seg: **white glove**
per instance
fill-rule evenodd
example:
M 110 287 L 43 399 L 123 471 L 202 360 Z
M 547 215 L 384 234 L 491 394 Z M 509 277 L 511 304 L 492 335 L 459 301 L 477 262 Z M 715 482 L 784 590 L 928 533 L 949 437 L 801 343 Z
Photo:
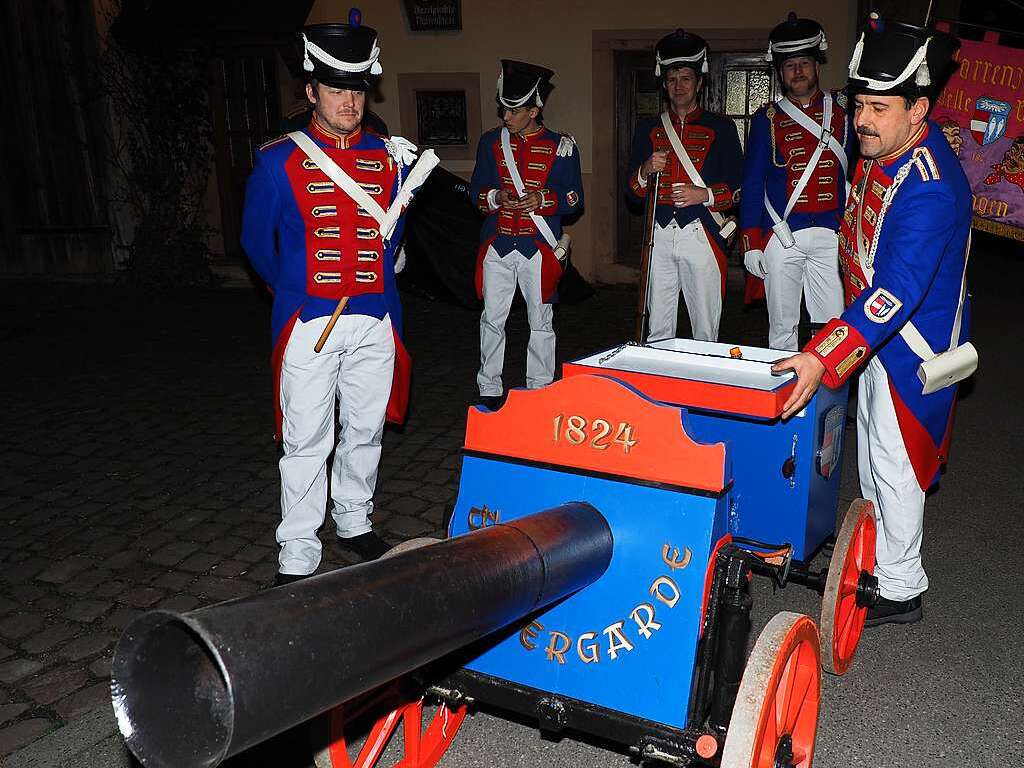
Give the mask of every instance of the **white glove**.
M 567 157 L 572 155 L 575 147 L 575 139 L 569 134 L 562 134 L 555 154 L 560 157 Z
M 744 264 L 747 271 L 756 277 L 763 279 L 767 278 L 767 270 L 764 251 L 751 249 L 745 252 L 744 259 Z
M 400 136 L 391 136 L 393 137 L 383 139 L 388 152 L 396 162 L 404 166 L 410 166 L 414 164 L 417 158 L 417 146 L 408 140 Z
M 403 270 L 406 264 L 406 255 L 403 243 L 399 248 L 396 256 L 394 268 L 394 272 L 397 276 Z

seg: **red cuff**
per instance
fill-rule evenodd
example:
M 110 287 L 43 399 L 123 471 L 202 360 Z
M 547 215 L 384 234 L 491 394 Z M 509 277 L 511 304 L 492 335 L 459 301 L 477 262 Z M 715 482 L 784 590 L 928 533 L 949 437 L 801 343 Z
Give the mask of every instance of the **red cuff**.
M 733 204 L 733 195 L 730 187 L 726 184 L 713 184 L 709 189 L 711 196 L 711 203 L 710 208 L 715 211 L 723 211 L 729 209 Z
M 753 250 L 758 250 L 763 251 L 767 244 L 768 238 L 764 230 L 754 227 L 743 229 L 741 233 L 743 253 Z
M 540 190 L 542 196 L 543 204 L 537 209 L 540 211 L 553 210 L 557 210 L 558 206 L 558 201 L 557 194 L 551 190 L 547 188 Z
M 494 212 L 490 207 L 488 200 L 489 194 L 492 191 L 497 188 L 483 189 L 478 195 L 477 204 L 478 209 L 485 214 L 490 214 Z
M 638 198 L 645 198 L 647 191 L 647 187 L 641 184 L 638 177 L 639 175 L 639 168 L 631 173 L 629 185 L 631 190 Z
M 858 330 L 839 318 L 833 318 L 825 326 L 805 347 L 804 351 L 815 356 L 826 368 L 823 380 L 824 384 L 830 388 L 837 388 L 846 382 L 851 375 L 870 355 L 870 346 Z

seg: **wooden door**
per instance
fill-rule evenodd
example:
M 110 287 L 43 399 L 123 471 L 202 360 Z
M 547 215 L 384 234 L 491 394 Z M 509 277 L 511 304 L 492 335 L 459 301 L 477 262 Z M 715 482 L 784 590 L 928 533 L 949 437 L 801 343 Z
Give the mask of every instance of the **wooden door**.
M 211 64 L 210 100 L 213 123 L 216 165 L 225 257 L 236 261 L 242 257 L 239 239 L 246 180 L 253 167 L 255 151 L 261 144 L 279 134 L 281 121 L 275 52 L 271 46 L 233 49 L 225 52 Z

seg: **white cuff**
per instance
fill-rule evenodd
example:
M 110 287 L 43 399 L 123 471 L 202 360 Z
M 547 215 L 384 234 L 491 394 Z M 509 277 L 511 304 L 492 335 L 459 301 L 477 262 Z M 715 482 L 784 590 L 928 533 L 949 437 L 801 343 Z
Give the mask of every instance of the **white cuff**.
M 491 211 L 497 210 L 500 206 L 498 202 L 499 193 L 499 189 L 493 189 L 488 192 L 486 199 L 488 206 Z
M 638 168 L 637 175 L 637 180 L 641 188 L 647 188 L 647 180 L 642 174 L 642 165 Z
M 710 208 L 714 205 L 714 197 L 713 193 L 710 188 L 705 188 L 708 192 L 708 200 L 703 203 L 704 206 Z

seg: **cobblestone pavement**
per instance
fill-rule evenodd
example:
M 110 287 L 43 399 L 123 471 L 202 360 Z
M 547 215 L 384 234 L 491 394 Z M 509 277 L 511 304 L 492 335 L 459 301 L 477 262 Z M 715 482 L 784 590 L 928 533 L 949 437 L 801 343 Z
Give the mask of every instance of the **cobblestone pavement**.
M 5 412 L 0 438 L 0 667 L 0 755 L 7 754 L 109 702 L 109 661 L 118 633 L 140 612 L 157 607 L 183 610 L 255 592 L 270 583 L 277 568 L 273 534 L 278 518 L 277 449 L 272 437 L 269 360 L 269 305 L 258 291 L 227 290 L 147 297 L 114 285 L 9 284 L 0 333 L 7 373 L 0 382 Z M 374 524 L 390 542 L 441 533 L 442 520 L 456 496 L 466 406 L 476 400 L 477 313 L 411 294 L 404 296 L 408 342 L 415 362 L 414 401 L 407 426 L 386 432 Z M 634 291 L 606 286 L 581 305 L 558 307 L 559 361 L 619 343 L 632 334 Z M 732 275 L 721 337 L 743 343 L 764 344 L 765 313 L 739 311 L 738 275 Z M 999 440 L 1000 451 L 1021 453 L 1011 434 L 1020 413 L 990 428 L 974 402 L 961 429 L 964 440 Z M 525 377 L 526 313 L 515 311 L 510 319 L 506 385 L 521 386 Z M 333 546 L 334 527 L 329 520 L 321 532 L 326 548 L 321 572 L 351 562 Z M 1008 307 L 1017 301 L 997 276 L 990 280 Z M 1006 482 L 991 468 L 976 475 L 987 483 Z M 988 587 L 977 593 L 990 603 L 1003 591 Z M 968 585 L 975 576 L 960 562 L 956 571 Z
M 108 701 L 109 659 L 119 632 L 141 612 L 155 607 L 183 610 L 256 592 L 272 580 L 276 567 L 275 525 L 279 518 L 277 448 L 272 439 L 268 305 L 257 290 L 227 290 L 144 297 L 125 287 L 65 284 L 13 284 L 3 318 L 3 343 L 8 373 L 0 384 L 6 414 L 0 440 L 0 522 L 5 533 L 0 542 L 0 755 L 9 752 Z M 455 499 L 466 406 L 475 401 L 478 336 L 477 313 L 410 293 L 405 298 L 407 337 L 415 361 L 414 400 L 407 426 L 386 434 L 374 516 L 375 525 L 392 543 L 423 535 L 439 535 L 446 509 Z M 617 343 L 631 331 L 633 292 L 608 287 L 581 305 L 558 308 L 560 360 Z M 525 378 L 526 313 L 517 310 L 509 322 L 508 385 L 521 386 Z M 326 555 L 320 572 L 351 562 L 332 545 L 334 527 L 330 522 L 321 530 Z

